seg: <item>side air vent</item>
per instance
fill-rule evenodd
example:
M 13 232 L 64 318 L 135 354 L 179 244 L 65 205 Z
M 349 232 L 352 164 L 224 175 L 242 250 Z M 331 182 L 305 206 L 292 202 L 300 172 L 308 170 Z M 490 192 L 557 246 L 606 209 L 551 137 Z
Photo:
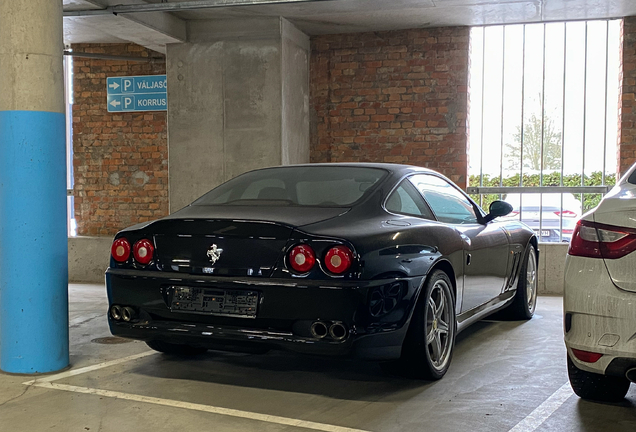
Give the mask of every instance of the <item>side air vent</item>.
M 369 308 L 371 316 L 376 317 L 380 317 L 389 313 L 394 310 L 402 298 L 403 294 L 403 284 L 397 280 L 396 282 L 378 287 L 373 290 L 370 295 Z

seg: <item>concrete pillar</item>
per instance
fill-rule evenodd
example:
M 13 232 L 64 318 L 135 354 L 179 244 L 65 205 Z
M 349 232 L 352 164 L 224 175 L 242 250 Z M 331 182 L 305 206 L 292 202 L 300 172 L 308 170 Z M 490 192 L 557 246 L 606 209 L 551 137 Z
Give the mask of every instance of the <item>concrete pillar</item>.
M 248 170 L 270 166 L 309 162 L 309 38 L 285 19 L 279 17 L 243 18 L 235 20 L 195 21 L 188 22 L 188 43 L 167 45 L 168 102 L 168 131 L 170 210 L 174 211 L 188 204 L 215 186 Z
M 69 364 L 67 275 L 68 263 L 66 217 L 65 117 L 64 113 L 62 0 L 15 0 L 0 2 L 0 370 L 14 373 L 46 373 L 64 368 Z

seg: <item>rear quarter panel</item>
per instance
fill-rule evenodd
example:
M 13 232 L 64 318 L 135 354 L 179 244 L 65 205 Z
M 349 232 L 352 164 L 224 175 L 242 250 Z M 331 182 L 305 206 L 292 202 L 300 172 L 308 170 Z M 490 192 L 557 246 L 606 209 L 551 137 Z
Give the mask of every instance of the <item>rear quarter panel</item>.
M 394 274 L 404 277 L 424 276 L 439 259 L 446 259 L 452 264 L 459 279 L 462 273 L 462 243 L 458 233 L 451 227 L 437 222 L 385 213 L 364 217 L 356 212 L 351 212 L 337 220 L 324 224 L 316 224 L 300 228 L 300 230 L 316 235 L 338 238 L 348 241 L 353 245 L 361 263 L 360 278 L 366 280 L 374 279 Z

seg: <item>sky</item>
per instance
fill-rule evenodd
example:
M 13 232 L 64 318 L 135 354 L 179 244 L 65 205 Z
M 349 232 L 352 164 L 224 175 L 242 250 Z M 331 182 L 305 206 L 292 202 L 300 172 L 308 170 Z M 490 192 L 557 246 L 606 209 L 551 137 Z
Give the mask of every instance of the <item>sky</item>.
M 471 32 L 470 101 L 469 175 L 483 173 L 498 177 L 503 170 L 503 177 L 516 173 L 506 169 L 510 165 L 504 158 L 502 170 L 502 145 L 506 154 L 505 144 L 516 143 L 513 137 L 522 121 L 522 110 L 525 124 L 533 113 L 540 118 L 542 101 L 546 116 L 551 118 L 563 139 L 563 170 L 565 174 L 586 173 L 603 170 L 604 164 L 606 174 L 616 173 L 616 150 L 618 114 L 620 20 L 582 22 L 525 24 L 525 59 L 524 54 L 524 25 L 493 26 L 473 28 Z M 545 62 L 542 56 L 545 41 Z

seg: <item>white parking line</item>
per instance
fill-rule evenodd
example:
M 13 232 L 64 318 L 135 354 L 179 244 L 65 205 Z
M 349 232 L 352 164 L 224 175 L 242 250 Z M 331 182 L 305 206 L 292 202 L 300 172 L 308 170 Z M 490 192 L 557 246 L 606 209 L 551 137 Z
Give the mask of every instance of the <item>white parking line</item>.
M 289 418 L 226 408 L 179 401 L 120 392 L 55 383 L 53 381 L 75 376 L 135 360 L 156 354 L 155 350 L 142 353 L 73 370 L 63 372 L 53 375 L 25 382 L 22 384 L 41 388 L 52 389 L 119 399 L 172 407 L 204 412 L 282 425 L 302 428 L 326 432 L 369 432 L 362 430 Z
M 25 382 L 22 384 L 36 387 L 52 389 L 119 399 L 192 410 L 253 420 L 326 432 L 369 432 L 363 430 L 264 414 L 173 400 L 99 389 L 54 383 L 53 381 L 75 376 L 154 355 L 156 351 L 147 351 L 142 353 L 73 370 L 66 371 L 53 375 Z M 533 432 L 540 426 L 568 399 L 573 395 L 569 382 L 565 383 L 545 401 L 508 432 Z
M 539 406 L 508 432 L 532 432 L 544 423 L 562 404 L 574 394 L 569 383 L 566 383 Z
M 29 381 L 22 384 L 27 385 L 32 385 L 40 383 L 57 381 L 68 377 L 75 376 L 108 367 L 146 357 L 158 353 L 154 351 L 147 351 L 142 353 L 106 362 L 73 370 L 70 370 L 53 375 Z
M 90 388 L 47 382 L 34 383 L 34 386 L 39 387 L 107 397 L 179 408 L 247 419 L 264 422 L 328 432 L 368 432 L 362 430 L 332 425 L 300 420 L 278 416 L 262 414 L 245 411 L 178 401 L 113 391 Z

